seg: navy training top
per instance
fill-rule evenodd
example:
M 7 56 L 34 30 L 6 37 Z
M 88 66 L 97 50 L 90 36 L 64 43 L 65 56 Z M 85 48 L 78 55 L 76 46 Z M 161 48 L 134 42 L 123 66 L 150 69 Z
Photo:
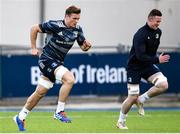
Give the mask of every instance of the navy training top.
M 42 32 L 47 34 L 45 41 L 45 45 L 42 52 L 43 52 L 41 56 L 49 58 L 57 61 L 63 63 L 66 55 L 73 45 L 76 40 L 79 45 L 79 46 L 83 45 L 85 38 L 81 27 L 78 25 L 74 28 L 68 28 L 65 24 L 64 20 L 50 20 L 50 21 L 39 24 L 39 26 Z
M 159 63 L 159 59 L 156 54 L 157 52 L 158 47 L 160 43 L 160 38 L 162 33 L 160 29 L 159 28 L 155 30 L 149 27 L 148 24 L 146 24 L 138 30 L 135 34 L 133 38 L 133 45 L 132 47 L 129 55 L 127 68 L 130 69 L 136 69 L 149 66 L 150 65 L 154 64 Z

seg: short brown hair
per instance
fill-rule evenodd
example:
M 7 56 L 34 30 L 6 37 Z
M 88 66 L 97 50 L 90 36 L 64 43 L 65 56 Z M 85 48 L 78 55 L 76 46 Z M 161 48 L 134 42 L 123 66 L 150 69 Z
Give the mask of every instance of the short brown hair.
M 148 16 L 148 17 L 161 16 L 162 16 L 162 15 L 161 11 L 157 9 L 155 9 L 151 10 L 151 11 Z
M 78 14 L 82 13 L 81 12 L 81 9 L 73 5 L 69 7 L 68 7 L 65 12 L 65 15 L 69 15 L 73 13 Z

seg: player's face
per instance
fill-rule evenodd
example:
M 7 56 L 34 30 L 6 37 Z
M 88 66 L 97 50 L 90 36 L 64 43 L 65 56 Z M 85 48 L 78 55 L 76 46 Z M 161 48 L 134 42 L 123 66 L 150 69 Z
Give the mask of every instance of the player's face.
M 77 23 L 78 23 L 80 18 L 80 14 L 74 14 L 74 13 L 70 15 L 66 15 L 65 20 L 66 18 L 66 23 L 68 24 L 65 24 L 69 27 L 76 27 Z
M 159 26 L 161 22 L 162 17 L 160 16 L 153 16 L 155 17 L 151 17 L 147 20 L 149 20 L 149 25 L 152 29 L 156 30 Z

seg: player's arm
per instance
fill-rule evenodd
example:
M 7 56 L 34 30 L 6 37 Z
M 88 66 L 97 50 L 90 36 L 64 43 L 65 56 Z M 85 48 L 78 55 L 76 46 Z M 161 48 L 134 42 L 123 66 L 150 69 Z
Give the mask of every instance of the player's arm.
M 82 28 L 79 26 L 79 30 L 78 35 L 77 42 L 79 45 L 81 49 L 81 50 L 86 51 L 88 51 L 91 47 L 91 43 L 85 39 Z
M 83 45 L 80 46 L 80 48 L 84 51 L 88 51 L 91 47 L 91 43 L 86 40 L 84 40 Z
M 39 50 L 37 49 L 36 44 L 37 36 L 39 32 L 42 32 L 39 26 L 39 24 L 36 24 L 32 26 L 30 31 L 30 35 L 31 47 L 32 51 L 31 52 L 32 55 L 38 55 L 39 54 Z

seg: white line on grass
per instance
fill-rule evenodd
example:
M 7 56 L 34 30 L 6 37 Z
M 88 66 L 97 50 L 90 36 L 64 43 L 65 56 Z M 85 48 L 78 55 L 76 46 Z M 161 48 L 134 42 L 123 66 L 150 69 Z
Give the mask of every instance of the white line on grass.
M 172 116 L 176 117 L 176 115 L 166 114 L 167 115 L 162 114 L 150 115 L 150 114 L 143 116 L 141 116 L 137 114 L 138 115 L 128 115 L 128 117 L 132 118 L 139 117 L 143 117 L 141 118 L 146 117 L 164 117 L 171 116 L 172 118 Z M 84 115 L 86 116 L 82 115 L 84 116 L 78 115 L 73 115 L 68 117 L 73 118 L 96 118 L 98 117 L 96 116 L 94 115 Z M 27 117 L 30 118 L 36 118 L 40 119 L 45 118 L 53 118 L 53 114 L 52 116 L 44 116 L 46 115 L 42 116 L 35 116 L 31 115 Z M 117 116 L 115 115 L 106 115 L 104 116 L 97 116 L 100 117 L 103 118 L 118 118 L 118 114 Z M 13 116 L 2 116 L 4 117 L 0 117 L 0 119 L 13 118 Z

